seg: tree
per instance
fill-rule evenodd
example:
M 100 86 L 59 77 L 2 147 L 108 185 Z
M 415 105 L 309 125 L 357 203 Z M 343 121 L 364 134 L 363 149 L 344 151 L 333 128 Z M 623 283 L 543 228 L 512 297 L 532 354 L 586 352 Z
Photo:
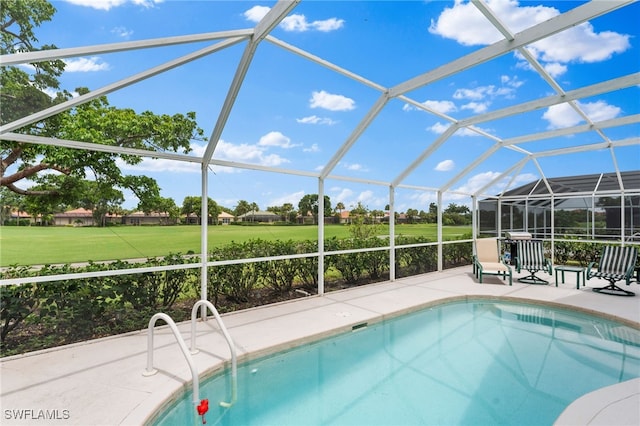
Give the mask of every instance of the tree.
M 318 198 L 319 198 L 318 194 L 307 194 L 299 201 L 298 205 L 299 213 L 304 216 L 310 212 L 313 216 L 314 220 L 314 224 L 318 224 L 318 218 L 319 210 L 318 212 L 319 203 Z M 331 217 L 331 204 L 329 196 L 325 195 L 324 198 L 324 217 Z
M 383 217 L 384 219 L 384 211 L 376 209 L 375 209 L 370 212 L 371 216 L 372 215 L 374 224 L 375 223 L 378 223 Z
M 281 206 L 271 206 L 267 208 L 267 211 L 271 212 L 280 216 L 282 221 L 289 221 L 289 216 L 291 212 L 292 210 L 293 212 L 293 205 L 290 203 L 285 203 Z
M 82 207 L 92 211 L 94 222 L 99 226 L 106 226 L 106 215 L 109 213 L 114 213 L 124 201 L 124 197 L 122 191 L 118 190 L 107 183 L 96 181 L 91 182 L 87 181 L 82 202 Z
M 248 213 L 252 209 L 251 205 L 248 201 L 244 200 L 239 200 L 234 210 L 234 214 L 236 217 Z
M 117 164 L 118 160 L 132 166 L 141 162 L 142 157 L 112 153 L 106 153 L 14 142 L 3 142 L 1 151 L 0 185 L 18 194 L 29 197 L 36 196 L 52 197 L 67 201 L 74 196 L 76 204 L 82 196 L 76 189 L 82 186 L 79 181 L 89 179 L 119 190 L 130 189 L 142 203 L 159 197 L 159 187 L 146 177 L 123 175 Z M 100 97 L 39 122 L 20 128 L 16 132 L 69 140 L 154 151 L 190 152 L 190 139 L 203 138 L 204 133 L 195 123 L 195 113 L 168 115 L 156 115 L 149 111 L 137 113 L 131 109 L 120 109 L 110 106 L 106 97 Z M 68 92 L 58 92 L 54 100 L 44 93 L 44 89 L 59 89 L 57 78 L 65 68 L 62 60 L 34 64 L 34 72 L 30 74 L 16 67 L 2 67 L 0 75 L 2 105 L 0 118 L 3 125 L 71 98 Z M 34 28 L 53 17 L 55 9 L 44 0 L 14 0 L 3 2 L 0 47 L 2 54 L 56 48 L 52 46 L 35 47 Z M 24 188 L 17 185 L 28 180 L 34 182 L 37 187 Z M 67 179 L 49 179 L 52 173 L 63 175 Z M 81 95 L 89 92 L 88 88 L 77 88 L 77 93 Z
M 70 197 L 71 193 L 47 178 L 47 172 L 54 171 L 76 181 L 89 178 L 115 188 L 131 190 L 142 204 L 159 197 L 159 188 L 153 179 L 145 176 L 124 175 L 118 166 L 117 160 L 130 165 L 141 163 L 142 157 L 121 154 L 78 150 L 52 146 L 44 146 L 21 143 L 10 143 L 7 149 L 3 150 L 1 184 L 16 193 L 27 196 L 37 196 Z M 110 106 L 105 96 L 58 115 L 54 125 L 45 124 L 43 128 L 55 138 L 158 151 L 190 151 L 190 140 L 204 133 L 197 127 L 194 113 L 159 116 L 147 111 L 137 115 L 132 109 L 118 109 Z M 14 185 L 19 181 L 28 179 L 40 185 L 40 190 L 22 189 Z M 79 88 L 78 93 L 88 93 L 87 89 Z M 7 169 L 12 166 L 12 172 L 7 175 Z
M 350 216 L 355 217 L 362 217 L 364 218 L 367 214 L 368 213 L 368 209 L 360 202 L 358 202 L 356 206 L 350 210 Z
M 406 210 L 407 219 L 408 223 L 414 223 L 416 218 L 418 218 L 418 210 L 416 209 L 410 208 Z
M 181 213 L 186 215 L 195 214 L 199 219 L 198 221 L 201 225 L 201 215 L 202 211 L 201 208 L 202 196 L 188 196 L 184 198 L 181 210 L 180 211 Z M 208 198 L 207 206 L 209 217 L 214 218 L 213 223 L 217 225 L 217 218 L 220 213 L 221 209 L 215 201 L 209 197 Z
M 446 224 L 459 225 L 465 225 L 470 224 L 472 220 L 470 211 L 468 207 L 463 205 L 456 205 L 455 203 L 451 203 L 443 212 L 443 220 Z
M 167 215 L 167 224 L 171 223 L 175 223 L 175 220 L 179 217 L 180 211 L 175 202 L 172 198 L 158 197 L 149 201 L 143 206 L 142 211 L 148 214 L 152 212 L 163 213 Z
M 32 63 L 33 71 L 30 75 L 22 68 L 12 66 L 8 67 L 4 66 L 0 67 L 0 99 L 2 103 L 0 110 L 0 121 L 4 124 L 21 118 L 52 105 L 53 101 L 43 90 L 48 89 L 58 89 L 59 83 L 57 79 L 64 70 L 64 62 L 60 60 Z M 55 49 L 55 45 L 48 45 L 36 46 L 37 40 L 34 32 L 34 28 L 51 19 L 57 10 L 51 4 L 44 0 L 5 0 L 0 8 L 0 51 L 2 55 L 20 52 Z
M 285 221 L 289 222 L 291 219 L 292 213 L 294 212 L 294 208 L 293 204 L 289 203 L 284 203 L 281 208 L 281 211 Z
M 4 225 L 7 220 L 11 219 L 11 215 L 12 211 L 25 211 L 24 198 L 3 187 L 0 187 L 0 225 Z
M 467 206 L 463 205 L 458 205 L 454 203 L 450 203 L 448 207 L 444 210 L 444 213 L 461 214 L 469 214 L 470 212 L 469 208 Z

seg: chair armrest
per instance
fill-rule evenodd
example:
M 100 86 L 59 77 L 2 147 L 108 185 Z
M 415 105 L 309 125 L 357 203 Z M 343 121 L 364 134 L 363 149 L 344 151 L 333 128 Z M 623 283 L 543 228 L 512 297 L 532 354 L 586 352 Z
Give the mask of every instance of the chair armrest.
M 627 285 L 630 285 L 631 281 L 631 279 L 635 270 L 635 264 L 631 264 L 627 270 L 624 275 L 625 276 L 625 280 Z
M 587 267 L 586 272 L 586 278 L 588 281 L 591 277 L 591 269 L 593 269 L 594 265 L 598 264 L 596 263 L 598 262 L 590 262 Z

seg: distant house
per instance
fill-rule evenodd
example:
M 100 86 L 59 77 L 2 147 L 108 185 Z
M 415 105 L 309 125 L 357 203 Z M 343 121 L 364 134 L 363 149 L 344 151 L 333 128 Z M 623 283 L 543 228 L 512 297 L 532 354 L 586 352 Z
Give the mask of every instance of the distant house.
M 186 224 L 190 225 L 197 224 L 196 225 L 200 223 L 200 219 L 199 216 L 193 213 L 189 213 L 191 214 L 184 215 L 181 217 L 184 224 Z
M 339 212 L 337 216 L 340 224 L 346 224 L 351 222 L 350 219 L 350 211 L 342 210 L 344 211 Z
M 131 225 L 161 225 L 176 224 L 176 218 L 171 218 L 168 213 L 164 212 L 155 212 L 145 213 L 141 211 L 137 211 L 130 214 L 122 216 L 122 224 Z
M 297 222 L 300 224 L 313 224 L 315 223 L 315 219 L 311 211 L 310 211 L 305 214 L 298 214 L 296 218 Z
M 54 225 L 59 226 L 94 226 L 95 224 L 92 211 L 87 209 L 82 208 L 78 208 L 61 213 L 57 213 L 53 215 Z
M 28 221 L 29 224 L 37 223 L 39 218 L 34 218 L 28 213 L 24 211 L 14 210 L 10 211 L 10 215 L 9 219 L 16 222 L 17 223 L 24 223 Z
M 272 212 L 266 211 L 252 211 L 239 216 L 238 217 L 238 221 L 245 222 L 254 222 L 271 223 L 280 220 L 280 216 Z
M 225 225 L 229 224 L 235 221 L 235 217 L 233 215 L 223 211 L 218 216 L 218 223 L 224 225 Z

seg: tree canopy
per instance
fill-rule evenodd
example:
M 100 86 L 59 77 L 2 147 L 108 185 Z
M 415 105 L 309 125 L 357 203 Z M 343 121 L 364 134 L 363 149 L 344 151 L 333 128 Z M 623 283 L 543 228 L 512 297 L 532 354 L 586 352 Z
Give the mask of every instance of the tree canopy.
M 303 216 L 310 212 L 313 216 L 314 220 L 314 223 L 318 224 L 319 206 L 319 194 L 305 194 L 298 204 L 299 214 Z M 325 195 L 324 198 L 324 216 L 329 218 L 332 214 L 331 202 L 329 196 Z
M 139 201 L 139 208 L 146 210 L 160 199 L 160 187 L 150 177 L 124 174 L 117 163 L 135 165 L 142 161 L 141 156 L 71 149 L 58 146 L 40 145 L 3 141 L 1 151 L 0 185 L 19 195 L 41 197 L 39 203 L 46 205 L 56 200 L 61 204 L 78 205 L 89 195 L 82 191 L 88 187 L 82 181 L 92 181 L 99 188 L 111 188 L 91 195 L 105 194 L 106 200 L 94 200 L 96 205 L 108 203 L 118 198 L 116 191 L 131 190 Z M 138 113 L 132 109 L 115 107 L 103 96 L 39 122 L 20 128 L 17 132 L 53 138 L 153 151 L 189 152 L 191 139 L 202 139 L 205 133 L 197 126 L 195 112 L 157 115 L 150 111 Z M 1 67 L 0 78 L 3 108 L 0 118 L 3 125 L 71 98 L 73 94 L 59 90 L 53 99 L 45 91 L 56 91 L 59 86 L 57 78 L 64 70 L 64 61 L 38 62 L 31 74 L 16 67 Z M 43 22 L 52 19 L 55 9 L 44 0 L 14 0 L 2 2 L 1 47 L 2 54 L 56 48 L 51 45 L 36 46 L 37 40 L 33 29 Z M 76 88 L 76 92 L 81 95 L 89 92 L 88 88 Z

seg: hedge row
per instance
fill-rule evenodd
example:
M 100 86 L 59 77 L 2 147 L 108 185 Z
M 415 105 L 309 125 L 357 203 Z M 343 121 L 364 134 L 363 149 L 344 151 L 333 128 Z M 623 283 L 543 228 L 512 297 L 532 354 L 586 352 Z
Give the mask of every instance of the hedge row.
M 14 353 L 145 328 L 150 316 L 159 311 L 167 312 L 178 321 L 189 318 L 190 304 L 199 298 L 201 269 L 196 267 L 166 271 L 63 280 L 49 282 L 7 286 L 0 288 L 2 356 Z M 316 256 L 277 260 L 229 264 L 208 268 L 208 299 L 224 312 L 299 296 L 295 289 L 302 289 L 311 294 L 317 289 L 318 260 Z M 325 288 L 351 286 L 386 279 L 389 273 L 389 250 L 375 250 L 360 252 L 329 255 L 325 257 Z M 36 271 L 27 267 L 9 267 L 0 273 L 2 279 L 33 276 L 65 274 L 195 263 L 200 261 L 197 257 L 182 255 L 178 253 L 136 264 L 120 261 L 101 263 L 89 263 L 83 266 L 61 265 L 48 265 Z M 212 250 L 209 255 L 209 261 L 223 261 L 284 255 L 308 254 L 317 252 L 317 244 L 314 240 L 301 242 L 252 240 L 244 243 L 234 243 Z M 437 249 L 434 245 L 396 249 L 396 276 L 401 277 L 437 270 Z M 327 239 L 324 245 L 327 252 L 388 246 L 388 238 L 369 237 L 358 239 Z M 444 245 L 445 267 L 469 264 L 471 260 L 471 243 L 457 243 Z M 419 237 L 397 237 L 396 245 L 428 243 L 427 239 Z M 180 300 L 185 300 L 184 306 L 176 306 Z

